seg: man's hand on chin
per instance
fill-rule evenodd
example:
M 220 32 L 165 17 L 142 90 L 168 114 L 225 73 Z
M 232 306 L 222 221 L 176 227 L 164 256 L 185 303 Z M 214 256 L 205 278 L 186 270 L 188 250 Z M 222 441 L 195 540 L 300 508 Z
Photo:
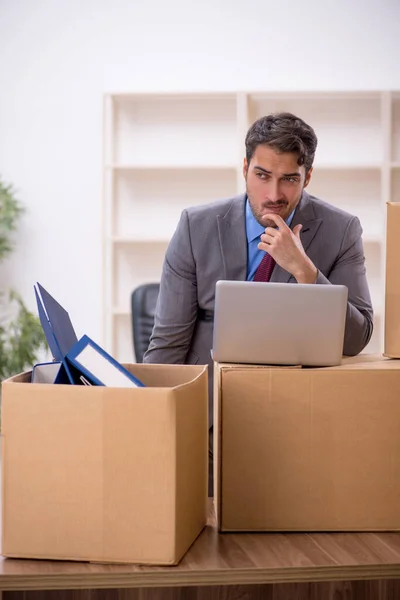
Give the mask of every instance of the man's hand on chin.
M 279 266 L 293 275 L 298 283 L 315 283 L 318 275 L 318 271 L 314 264 L 306 254 L 300 239 L 300 232 L 303 225 L 296 225 L 292 231 L 280 216 L 276 214 L 268 214 L 267 217 L 271 220 L 276 223 L 277 228 L 269 227 L 265 228 L 265 233 L 261 235 L 261 241 L 258 246 L 258 248 L 270 254 Z

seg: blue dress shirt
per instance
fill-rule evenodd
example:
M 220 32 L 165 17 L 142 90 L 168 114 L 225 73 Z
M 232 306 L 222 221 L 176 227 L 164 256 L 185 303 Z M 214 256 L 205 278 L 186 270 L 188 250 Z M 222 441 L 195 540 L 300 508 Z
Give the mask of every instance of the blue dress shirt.
M 252 212 L 248 199 L 247 198 L 245 210 L 246 231 L 248 247 L 247 262 L 247 281 L 252 281 L 256 271 L 265 253 L 265 252 L 257 247 L 260 242 L 260 236 L 265 232 L 265 228 L 257 222 Z M 295 212 L 295 208 L 286 220 L 286 224 L 290 227 Z

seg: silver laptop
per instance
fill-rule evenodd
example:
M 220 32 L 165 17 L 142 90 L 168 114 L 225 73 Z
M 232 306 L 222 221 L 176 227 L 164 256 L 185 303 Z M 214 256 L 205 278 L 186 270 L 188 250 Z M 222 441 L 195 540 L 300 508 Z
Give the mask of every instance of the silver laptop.
M 347 286 L 234 281 L 217 281 L 216 288 L 213 346 L 212 354 L 214 361 L 255 364 L 280 365 L 331 366 L 340 364 L 342 359 L 348 292 Z

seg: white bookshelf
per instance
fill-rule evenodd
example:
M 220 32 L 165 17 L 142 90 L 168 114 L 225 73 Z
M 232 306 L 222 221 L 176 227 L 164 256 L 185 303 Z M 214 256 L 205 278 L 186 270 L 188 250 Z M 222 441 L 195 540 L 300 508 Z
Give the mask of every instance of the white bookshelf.
M 386 201 L 400 201 L 400 92 L 384 92 L 370 93 L 293 93 L 161 94 L 109 94 L 104 98 L 104 296 L 103 300 L 104 314 L 105 346 L 120 361 L 134 361 L 131 330 L 130 301 L 131 293 L 139 284 L 159 281 L 165 252 L 182 210 L 189 206 L 206 203 L 244 191 L 242 168 L 245 134 L 251 123 L 262 115 L 278 111 L 289 111 L 301 117 L 314 127 L 319 141 L 309 192 L 358 216 L 362 224 L 368 278 L 375 312 L 375 331 L 367 352 L 381 352 L 383 347 L 385 233 Z

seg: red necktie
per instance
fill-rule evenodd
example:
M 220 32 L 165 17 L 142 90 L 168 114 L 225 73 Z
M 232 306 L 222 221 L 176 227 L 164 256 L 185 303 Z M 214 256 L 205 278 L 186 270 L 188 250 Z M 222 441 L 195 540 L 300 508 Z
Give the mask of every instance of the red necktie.
M 266 252 L 255 273 L 253 281 L 264 282 L 269 282 L 270 278 L 275 265 L 275 261 L 272 256 L 267 253 Z

